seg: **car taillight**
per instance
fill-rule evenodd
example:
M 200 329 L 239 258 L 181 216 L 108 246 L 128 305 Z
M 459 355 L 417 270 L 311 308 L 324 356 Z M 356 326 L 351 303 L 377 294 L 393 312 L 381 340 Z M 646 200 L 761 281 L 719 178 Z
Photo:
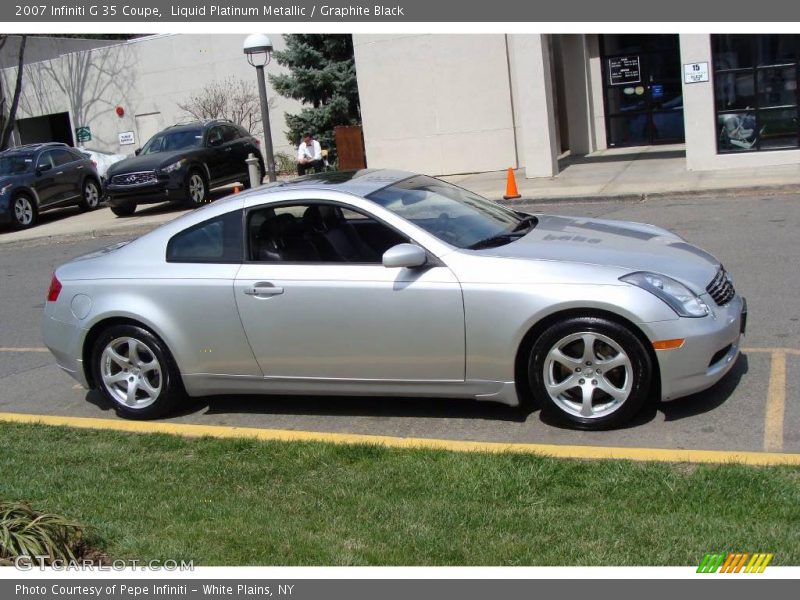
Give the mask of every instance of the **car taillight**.
M 260 140 L 256 138 L 255 141 L 256 144 L 259 148 L 260 146 Z
M 97 167 L 97 162 L 94 160 L 90 161 L 95 168 Z
M 53 272 L 47 298 L 47 302 L 56 302 L 62 289 L 62 285 Z

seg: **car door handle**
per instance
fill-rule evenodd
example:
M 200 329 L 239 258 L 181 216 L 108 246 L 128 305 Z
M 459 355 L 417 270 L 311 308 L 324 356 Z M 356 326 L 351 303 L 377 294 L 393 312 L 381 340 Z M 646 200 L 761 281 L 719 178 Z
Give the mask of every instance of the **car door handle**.
M 226 152 L 228 152 L 232 151 L 232 147 L 227 147 L 223 150 Z
M 244 294 L 259 297 L 265 297 L 283 294 L 284 290 L 282 287 L 278 287 L 268 283 L 258 283 L 253 286 L 244 290 Z
M 63 175 L 64 173 L 64 171 L 60 171 L 55 174 L 57 175 Z

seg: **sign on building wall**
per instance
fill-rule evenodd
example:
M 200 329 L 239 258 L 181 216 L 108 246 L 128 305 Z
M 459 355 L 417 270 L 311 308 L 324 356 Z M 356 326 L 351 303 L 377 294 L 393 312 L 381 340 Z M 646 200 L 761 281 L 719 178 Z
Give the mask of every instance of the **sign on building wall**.
M 688 84 L 692 83 L 705 82 L 709 81 L 709 62 L 703 62 L 701 63 L 694 63 L 684 64 L 684 82 Z
M 125 132 L 118 133 L 119 145 L 130 145 L 135 144 L 135 137 L 133 131 L 129 131 Z
M 90 127 L 86 126 L 78 127 L 75 129 L 76 139 L 79 144 L 84 142 L 91 141 L 92 137 Z
M 641 82 L 641 77 L 640 60 L 638 55 L 621 56 L 608 59 L 608 69 L 610 81 L 610 85 L 621 85 L 637 83 Z

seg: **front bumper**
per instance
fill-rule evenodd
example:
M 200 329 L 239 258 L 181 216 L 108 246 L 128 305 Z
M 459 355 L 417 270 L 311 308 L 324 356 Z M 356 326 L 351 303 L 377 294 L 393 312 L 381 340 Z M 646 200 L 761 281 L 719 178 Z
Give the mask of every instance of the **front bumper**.
M 149 204 L 169 201 L 178 202 L 186 199 L 184 180 L 186 175 L 182 169 L 168 175 L 157 173 L 157 182 L 140 185 L 113 185 L 110 178 L 106 180 L 105 191 L 107 200 L 110 205 L 115 207 L 133 204 Z
M 711 315 L 699 319 L 687 318 L 648 324 L 648 334 L 652 340 L 685 339 L 681 348 L 655 351 L 661 373 L 661 400 L 669 400 L 700 392 L 712 386 L 724 377 L 734 365 L 740 351 L 740 339 L 746 327 L 747 307 L 745 299 L 737 295 L 726 305 L 719 308 L 709 296 L 703 295 L 703 299 L 712 311 Z

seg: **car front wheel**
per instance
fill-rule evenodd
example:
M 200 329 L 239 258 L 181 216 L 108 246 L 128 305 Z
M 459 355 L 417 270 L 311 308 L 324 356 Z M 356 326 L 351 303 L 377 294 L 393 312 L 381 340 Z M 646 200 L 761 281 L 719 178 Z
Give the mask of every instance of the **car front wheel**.
M 92 362 L 94 380 L 101 392 L 112 404 L 121 416 L 134 419 L 149 419 L 161 417 L 169 413 L 184 395 L 179 373 L 173 358 L 163 343 L 146 329 L 131 325 L 117 325 L 108 329 L 99 337 L 94 346 Z
M 117 205 L 118 206 L 110 205 L 111 212 L 119 217 L 127 217 L 133 215 L 136 209 L 136 204 L 128 203 L 129 204 Z
M 37 218 L 37 210 L 34 202 L 27 194 L 19 194 L 14 199 L 12 203 L 12 209 L 11 213 L 14 227 L 18 229 L 25 229 L 35 225 Z
M 620 426 L 632 418 L 648 399 L 652 372 L 650 356 L 639 338 L 625 326 L 607 319 L 592 317 L 576 317 L 551 325 L 535 342 L 530 355 L 528 373 L 534 396 L 542 402 L 542 412 L 574 427 L 582 429 L 606 429 Z

